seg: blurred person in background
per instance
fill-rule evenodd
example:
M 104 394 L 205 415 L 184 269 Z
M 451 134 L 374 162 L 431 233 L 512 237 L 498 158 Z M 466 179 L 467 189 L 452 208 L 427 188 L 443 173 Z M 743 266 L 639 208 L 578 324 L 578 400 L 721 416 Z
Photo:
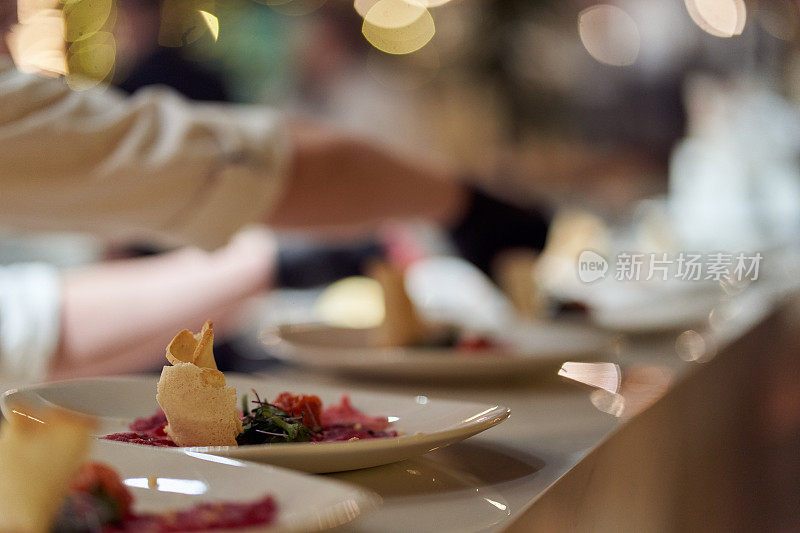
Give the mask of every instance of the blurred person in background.
M 127 93 L 133 93 L 142 88 L 153 85 L 166 85 L 176 90 L 186 97 L 193 100 L 226 102 L 232 100 L 220 75 L 186 58 L 179 47 L 168 47 L 159 45 L 159 30 L 161 22 L 162 0 L 116 0 L 118 13 L 114 33 L 116 37 L 118 59 L 116 66 L 115 85 Z
M 150 259 L 101 265 L 63 274 L 45 265 L 17 265 L 0 270 L 0 371 L 30 379 L 150 368 L 161 359 L 160 350 L 175 330 L 208 316 L 224 316 L 247 296 L 268 287 L 274 259 L 269 239 L 260 234 L 247 234 L 225 245 L 236 230 L 253 221 L 279 228 L 298 228 L 345 234 L 369 231 L 379 221 L 417 216 L 442 223 L 469 242 L 514 246 L 516 240 L 541 247 L 547 225 L 540 213 L 511 208 L 465 185 L 454 169 L 395 152 L 315 123 L 286 120 L 270 108 L 192 103 L 164 88 L 146 89 L 129 98 L 115 90 L 74 92 L 60 80 L 22 73 L 4 56 L 0 69 L 0 226 L 29 231 L 70 229 L 117 241 L 145 238 L 154 242 L 184 243 L 215 251 L 208 253 L 191 248 Z M 14 20 L 14 7 L 5 2 L 0 10 L 3 33 Z M 477 246 L 472 252 L 480 263 L 491 249 Z

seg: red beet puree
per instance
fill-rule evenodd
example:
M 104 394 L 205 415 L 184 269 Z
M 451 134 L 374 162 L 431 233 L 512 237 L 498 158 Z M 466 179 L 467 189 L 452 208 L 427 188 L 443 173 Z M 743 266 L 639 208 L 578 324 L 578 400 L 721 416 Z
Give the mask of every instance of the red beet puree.
M 316 442 L 325 442 L 346 441 L 354 439 L 372 439 L 398 436 L 397 431 L 387 430 L 389 423 L 387 417 L 375 416 L 368 415 L 353 407 L 348 396 L 343 395 L 338 405 L 333 405 L 323 409 L 320 415 L 322 427 L 311 439 Z
M 130 432 L 116 433 L 104 436 L 103 439 L 124 442 L 161 447 L 178 447 L 165 432 L 165 428 L 167 424 L 167 420 L 163 410 L 159 409 L 156 413 L 149 417 L 143 417 L 135 419 L 129 426 Z
M 259 500 L 248 503 L 229 502 L 219 503 L 206 503 L 197 505 L 189 509 L 158 515 L 135 515 L 124 520 L 121 525 L 114 527 L 106 527 L 105 533 L 119 532 L 142 533 L 140 532 L 164 533 L 213 530 L 218 529 L 232 529 L 268 525 L 274 522 L 277 516 L 277 506 L 272 496 L 265 496 Z
M 399 436 L 397 432 L 391 430 L 387 431 L 364 429 L 357 425 L 347 424 L 349 425 L 337 425 L 325 426 L 317 433 L 313 434 L 312 441 L 317 442 L 326 442 L 347 441 L 355 439 L 363 440 L 366 439 L 375 439 Z
M 354 439 L 371 439 L 393 437 L 398 435 L 396 431 L 386 429 L 390 426 L 386 416 L 371 416 L 355 408 L 351 403 L 349 396 L 343 395 L 339 404 L 320 409 L 322 404 L 316 396 L 297 396 L 282 392 L 274 403 L 291 414 L 298 416 L 302 415 L 304 419 L 315 422 L 319 419 L 319 426 L 315 430 L 312 437 L 313 442 L 325 442 L 346 441 Z M 130 432 L 107 435 L 103 439 L 160 447 L 177 447 L 165 432 L 167 422 L 165 414 L 159 409 L 154 415 L 137 419 L 129 425 Z
M 323 428 L 327 426 L 342 426 L 351 425 L 359 427 L 365 430 L 381 431 L 386 429 L 390 425 L 386 416 L 371 416 L 364 413 L 352 406 L 349 396 L 343 395 L 338 405 L 333 405 L 323 409 L 320 416 Z
M 274 523 L 278 512 L 276 503 L 272 496 L 266 495 L 255 501 L 243 502 L 202 503 L 187 509 L 158 514 L 138 514 L 133 509 L 133 496 L 113 467 L 98 463 L 86 463 L 80 470 L 71 484 L 67 500 L 56 520 L 55 532 L 79 531 L 99 531 L 103 533 L 121 532 L 128 533 L 169 533 L 181 531 L 203 531 L 221 529 L 230 530 L 247 527 L 268 525 Z

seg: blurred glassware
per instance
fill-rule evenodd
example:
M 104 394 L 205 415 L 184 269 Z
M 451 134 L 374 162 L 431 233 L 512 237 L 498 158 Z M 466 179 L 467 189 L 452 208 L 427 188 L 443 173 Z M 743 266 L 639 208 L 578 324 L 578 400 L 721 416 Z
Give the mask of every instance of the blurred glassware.
M 670 209 L 673 222 L 683 245 L 689 249 L 707 251 L 725 249 L 731 251 L 762 251 L 775 247 L 798 244 L 798 230 L 800 226 L 800 170 L 796 164 L 800 153 L 800 111 L 761 83 L 745 81 L 731 84 L 724 84 L 707 77 L 697 77 L 685 87 L 690 128 L 687 137 L 678 144 L 673 153 L 670 171 Z

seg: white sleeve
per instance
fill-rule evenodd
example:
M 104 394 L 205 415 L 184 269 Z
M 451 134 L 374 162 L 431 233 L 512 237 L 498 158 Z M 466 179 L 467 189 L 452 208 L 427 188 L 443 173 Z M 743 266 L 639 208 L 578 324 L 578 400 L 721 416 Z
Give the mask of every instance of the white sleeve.
M 21 73 L 0 63 L 0 224 L 8 227 L 37 230 L 77 230 L 112 238 L 147 237 L 214 248 L 224 243 L 239 227 L 265 216 L 280 192 L 289 150 L 278 113 L 265 107 L 191 103 L 166 88 L 146 89 L 129 98 L 113 89 L 74 92 L 61 81 Z
M 42 379 L 46 376 L 50 362 L 58 346 L 60 329 L 61 283 L 58 271 L 55 267 L 43 264 L 20 264 L 0 268 L 0 374 L 5 378 L 32 380 Z

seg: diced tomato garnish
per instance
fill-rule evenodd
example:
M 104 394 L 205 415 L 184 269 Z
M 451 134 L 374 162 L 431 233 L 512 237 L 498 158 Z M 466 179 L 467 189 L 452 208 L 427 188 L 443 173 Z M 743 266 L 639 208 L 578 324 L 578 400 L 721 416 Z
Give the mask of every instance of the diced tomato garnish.
M 124 484 L 115 470 L 107 465 L 95 462 L 89 462 L 81 466 L 70 485 L 70 491 L 91 494 L 96 494 L 100 493 L 114 500 L 122 517 L 130 516 L 133 497 Z
M 321 424 L 321 419 L 322 401 L 317 395 L 295 395 L 288 392 L 283 392 L 276 397 L 272 404 L 278 407 L 290 415 L 302 418 L 305 425 L 311 428 L 318 428 Z

